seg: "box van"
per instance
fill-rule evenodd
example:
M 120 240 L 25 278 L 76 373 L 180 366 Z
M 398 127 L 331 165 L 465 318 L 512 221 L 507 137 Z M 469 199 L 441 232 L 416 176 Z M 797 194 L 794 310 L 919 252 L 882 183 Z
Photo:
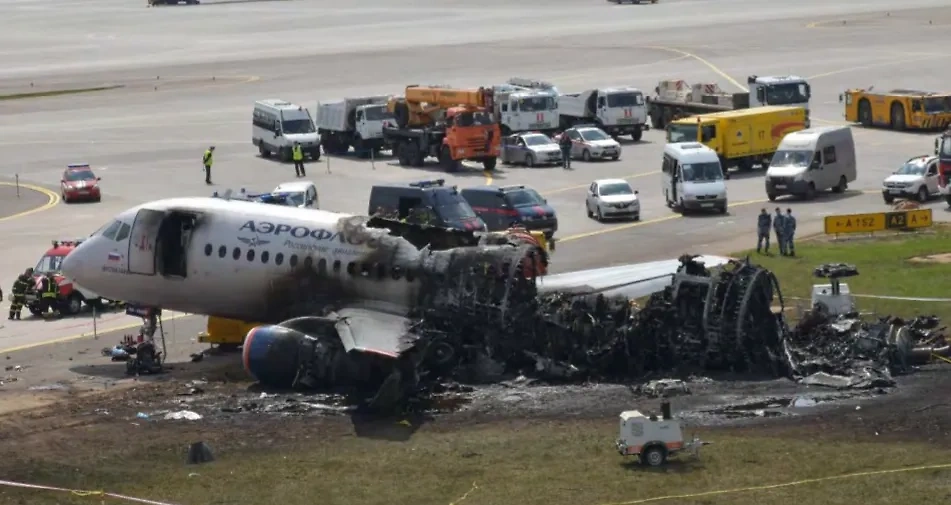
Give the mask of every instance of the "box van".
M 369 202 L 368 214 L 403 220 L 407 222 L 474 231 L 487 231 L 486 224 L 476 213 L 455 187 L 446 187 L 444 178 L 432 181 L 424 181 L 399 185 L 377 185 L 372 187 Z
M 850 126 L 822 126 L 790 133 L 784 137 L 768 168 L 765 184 L 768 198 L 772 201 L 782 195 L 794 195 L 812 199 L 818 191 L 831 189 L 836 193 L 842 193 L 847 189 L 848 183 L 855 181 L 857 176 L 855 148 Z
M 693 210 L 713 210 L 725 215 L 728 206 L 727 191 L 723 172 L 719 157 L 714 150 L 698 142 L 668 143 L 664 149 L 662 172 L 662 189 L 668 207 L 679 209 L 682 212 Z
M 293 181 L 292 182 L 282 183 L 277 186 L 272 193 L 284 195 L 288 205 L 300 207 L 304 208 L 319 209 L 319 204 L 316 186 L 312 181 Z
M 295 142 L 299 142 L 305 155 L 316 161 L 320 158 L 319 136 L 309 112 L 301 106 L 279 99 L 268 99 L 255 102 L 253 111 L 252 128 L 252 143 L 257 146 L 262 157 L 270 157 L 272 153 L 277 154 L 280 161 L 290 161 L 292 156 L 291 149 Z

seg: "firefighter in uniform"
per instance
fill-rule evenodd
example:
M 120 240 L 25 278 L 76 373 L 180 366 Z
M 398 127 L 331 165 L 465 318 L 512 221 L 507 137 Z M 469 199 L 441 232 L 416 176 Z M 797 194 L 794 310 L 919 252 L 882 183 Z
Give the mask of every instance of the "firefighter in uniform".
M 213 154 L 216 146 L 210 146 L 204 153 L 202 161 L 205 173 L 205 180 L 206 184 L 211 184 L 211 170 L 213 163 Z
M 292 151 L 292 156 L 295 168 L 295 172 L 297 177 L 302 177 L 306 176 L 303 160 L 304 157 L 302 149 L 299 142 L 295 142 Z
M 58 285 L 53 274 L 47 274 L 41 278 L 41 316 L 46 317 L 48 311 L 52 313 L 54 317 L 59 315 L 59 312 L 57 308 Z
M 9 319 L 14 320 L 12 319 L 21 320 L 21 311 L 26 299 L 26 294 L 30 289 L 33 284 L 33 268 L 29 268 L 17 278 L 13 285 L 12 291 L 13 297 L 9 312 Z

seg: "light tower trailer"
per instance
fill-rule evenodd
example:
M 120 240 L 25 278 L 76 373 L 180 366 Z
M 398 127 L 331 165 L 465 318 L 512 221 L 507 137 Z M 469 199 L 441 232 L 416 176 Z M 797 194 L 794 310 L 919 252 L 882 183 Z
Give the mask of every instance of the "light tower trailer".
M 611 87 L 613 88 L 591 89 L 578 93 L 560 94 L 558 105 L 561 129 L 566 129 L 580 123 L 593 123 L 615 138 L 621 135 L 630 135 L 634 141 L 640 141 L 643 131 L 649 129 L 647 122 L 647 108 L 644 95 L 639 89 L 631 87 Z
M 657 467 L 664 465 L 670 456 L 686 451 L 690 452 L 694 457 L 699 457 L 699 448 L 710 443 L 702 441 L 695 437 L 689 441 L 684 441 L 681 422 L 672 418 L 670 403 L 665 401 L 661 403 L 662 413 L 662 419 L 658 419 L 656 415 L 647 416 L 636 410 L 621 412 L 620 417 L 620 432 L 615 444 L 618 451 L 622 456 L 638 456 L 642 464 Z
M 375 154 L 384 148 L 383 127 L 385 122 L 394 117 L 387 110 L 386 106 L 389 96 L 382 95 L 369 97 L 347 98 L 336 102 L 318 103 L 316 120 L 322 146 L 325 153 L 337 155 L 346 155 L 352 146 L 356 155 L 363 158 L 369 157 L 371 153 Z

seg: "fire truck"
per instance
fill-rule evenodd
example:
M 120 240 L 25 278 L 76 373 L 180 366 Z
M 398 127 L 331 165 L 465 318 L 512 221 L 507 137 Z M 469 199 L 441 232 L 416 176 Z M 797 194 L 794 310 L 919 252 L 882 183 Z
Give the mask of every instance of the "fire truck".
M 66 256 L 82 243 L 82 239 L 77 240 L 52 240 L 52 247 L 47 251 L 34 268 L 35 288 L 26 294 L 26 304 L 33 315 L 40 315 L 42 307 L 39 289 L 42 277 L 49 273 L 53 274 L 58 284 L 59 289 L 58 304 L 60 313 L 67 315 L 78 314 L 82 309 L 84 304 L 100 308 L 105 301 L 98 294 L 83 288 L 62 274 L 61 267 Z
M 946 200 L 949 206 L 951 206 L 951 127 L 935 140 L 935 153 L 939 159 L 939 192 Z

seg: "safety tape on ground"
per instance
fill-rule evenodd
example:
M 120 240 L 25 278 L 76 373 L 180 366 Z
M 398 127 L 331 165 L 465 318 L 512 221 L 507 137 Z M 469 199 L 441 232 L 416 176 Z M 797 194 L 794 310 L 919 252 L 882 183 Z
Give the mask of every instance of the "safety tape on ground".
M 951 302 L 951 298 L 938 298 L 916 297 L 906 297 L 898 296 L 878 295 L 856 294 L 851 294 L 852 297 L 861 298 L 904 301 L 938 302 L 943 303 Z M 785 297 L 783 298 L 794 300 L 808 300 L 810 299 L 799 297 Z
M 13 487 L 70 493 L 76 496 L 93 496 L 108 497 L 138 503 L 150 505 L 177 505 L 170 503 L 144 499 L 127 496 L 119 494 L 100 491 L 89 491 L 69 489 L 50 486 L 38 485 L 2 480 L 0 480 L 0 485 L 9 487 Z
M 701 492 L 697 493 L 663 496 L 644 499 L 620 502 L 606 503 L 601 505 L 634 505 L 660 501 L 689 499 L 746 492 L 775 489 L 829 481 L 897 473 L 942 469 L 951 469 L 951 464 L 938 464 L 933 465 L 862 472 L 801 480 L 777 484 Z

